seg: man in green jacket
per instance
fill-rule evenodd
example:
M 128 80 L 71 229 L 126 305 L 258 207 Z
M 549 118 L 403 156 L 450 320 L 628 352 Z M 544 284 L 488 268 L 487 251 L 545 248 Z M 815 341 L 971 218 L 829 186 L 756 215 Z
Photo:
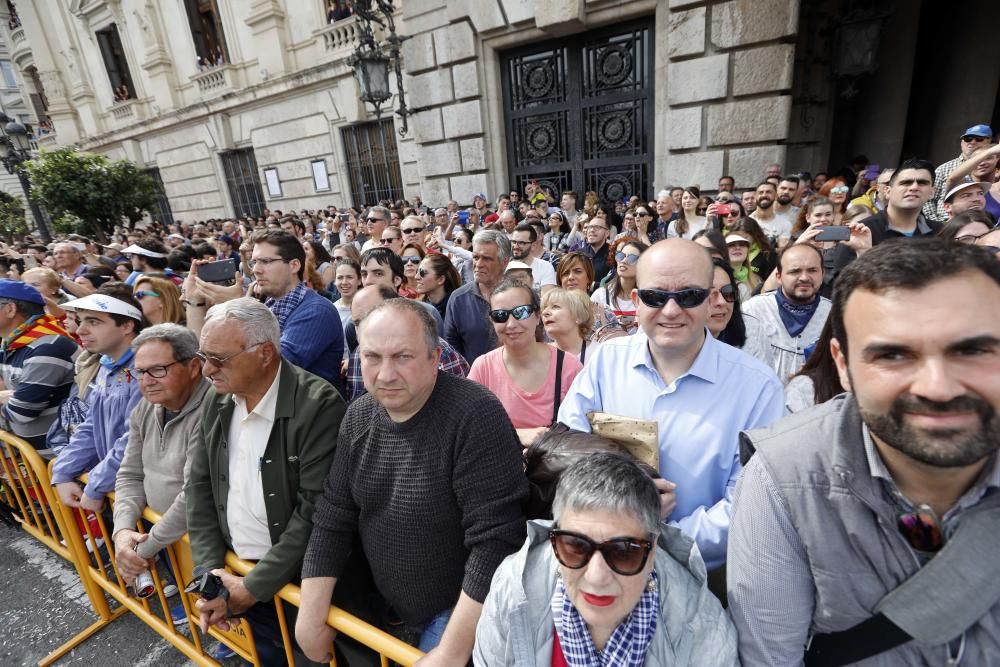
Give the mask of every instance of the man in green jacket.
M 188 528 L 195 565 L 206 567 L 220 576 L 228 594 L 212 600 L 198 600 L 203 633 L 213 624 L 227 630 L 227 618 L 242 614 L 250 622 L 263 665 L 284 664 L 280 632 L 272 598 L 284 585 L 298 578 L 312 526 L 313 508 L 333 459 L 336 437 L 347 405 L 329 383 L 284 361 L 280 355 L 279 322 L 267 307 L 252 298 L 240 298 L 210 308 L 199 341 L 203 372 L 213 385 L 203 408 L 202 445 L 196 450 L 187 489 Z M 257 564 L 245 579 L 222 570 L 227 549 Z

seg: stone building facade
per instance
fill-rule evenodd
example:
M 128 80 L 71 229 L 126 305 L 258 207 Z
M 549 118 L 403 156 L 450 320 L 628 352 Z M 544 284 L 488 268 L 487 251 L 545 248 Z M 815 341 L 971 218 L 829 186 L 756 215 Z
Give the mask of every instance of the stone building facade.
M 409 132 L 401 138 L 393 98 L 379 120 L 362 102 L 348 60 L 357 47 L 357 18 L 328 23 L 324 0 L 16 0 L 20 28 L 5 31 L 25 94 L 38 116 L 48 116 L 56 132 L 41 138 L 41 146 L 70 145 L 129 159 L 154 172 L 164 185 L 163 215 L 190 220 L 259 212 L 263 207 L 284 210 L 367 203 L 388 196 L 421 196 L 426 203 L 470 202 L 475 193 L 498 194 L 533 178 L 559 189 L 596 190 L 609 199 L 636 191 L 649 196 L 668 184 L 697 185 L 712 191 L 722 173 L 735 176 L 738 188 L 754 186 L 770 161 L 795 169 L 822 169 L 848 149 L 834 142 L 865 108 L 884 104 L 887 89 L 904 97 L 892 107 L 905 117 L 921 102 L 910 98 L 921 76 L 911 58 L 912 81 L 905 86 L 872 74 L 837 77 L 832 36 L 846 34 L 846 0 L 474 0 L 399 0 L 395 17 L 403 42 L 404 89 L 410 110 Z M 936 0 L 924 0 L 923 17 L 915 24 L 909 0 L 887 1 L 876 20 L 885 38 L 870 47 L 884 65 L 914 46 L 899 34 L 919 36 L 920 25 L 941 10 Z M 971 103 L 952 105 L 936 119 L 946 130 L 996 117 L 996 90 Z M 900 120 L 888 117 L 864 128 L 878 150 L 872 160 L 895 161 L 917 140 L 881 140 Z M 868 86 L 861 106 L 840 102 L 842 86 Z M 935 138 L 924 148 L 934 160 L 951 158 L 949 141 Z M 971 0 L 996 14 L 989 0 Z

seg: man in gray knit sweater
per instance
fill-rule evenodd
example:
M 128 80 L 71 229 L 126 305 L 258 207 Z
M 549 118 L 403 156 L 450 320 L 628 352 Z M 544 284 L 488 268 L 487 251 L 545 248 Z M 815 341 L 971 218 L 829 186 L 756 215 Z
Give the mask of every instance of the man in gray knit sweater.
M 335 585 L 350 554 L 353 534 L 359 534 L 377 586 L 427 655 L 418 665 L 465 665 L 471 656 L 476 625 L 495 570 L 505 556 L 516 551 L 525 539 L 526 527 L 522 506 L 528 492 L 517 435 L 499 400 L 479 384 L 438 371 L 439 348 L 436 324 L 418 302 L 400 299 L 384 301 L 362 320 L 360 346 L 362 376 L 368 393 L 350 405 L 341 427 L 335 457 L 313 517 L 313 529 L 302 568 L 302 602 L 296 626 L 298 644 L 312 661 L 329 661 L 333 631 L 325 623 Z

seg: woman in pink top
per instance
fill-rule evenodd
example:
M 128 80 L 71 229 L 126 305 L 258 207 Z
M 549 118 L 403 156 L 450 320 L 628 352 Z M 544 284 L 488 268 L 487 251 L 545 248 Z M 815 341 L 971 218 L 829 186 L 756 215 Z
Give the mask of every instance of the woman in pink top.
M 565 396 L 572 382 L 583 367 L 575 356 L 561 353 L 554 347 L 543 343 L 539 299 L 530 286 L 510 279 L 502 281 L 493 291 L 490 300 L 490 316 L 501 346 L 475 360 L 468 377 L 488 388 L 501 400 L 524 445 L 530 444 L 538 434 L 552 424 L 557 410 L 556 385 L 559 385 L 559 403 Z M 557 367 L 562 356 L 560 377 L 557 383 Z

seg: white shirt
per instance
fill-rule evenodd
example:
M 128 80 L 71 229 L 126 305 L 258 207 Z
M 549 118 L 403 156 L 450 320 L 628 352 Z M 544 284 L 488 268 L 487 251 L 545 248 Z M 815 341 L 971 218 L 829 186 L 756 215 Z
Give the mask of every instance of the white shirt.
M 763 220 L 757 216 L 757 210 L 749 216 L 754 219 L 769 238 L 775 241 L 784 238 L 790 238 L 794 217 L 786 213 L 782 213 L 775 211 L 774 217 L 768 220 Z
M 272 547 L 261 479 L 261 470 L 265 450 L 273 427 L 280 374 L 280 369 L 271 385 L 256 407 L 248 415 L 245 400 L 233 394 L 232 399 L 235 406 L 229 429 L 229 492 L 227 502 L 227 516 L 233 551 L 243 560 L 260 560 Z
M 548 285 L 557 285 L 556 274 L 552 264 L 540 258 L 533 258 L 531 264 L 532 274 L 534 283 L 533 286 L 536 292 L 540 292 L 541 287 Z

